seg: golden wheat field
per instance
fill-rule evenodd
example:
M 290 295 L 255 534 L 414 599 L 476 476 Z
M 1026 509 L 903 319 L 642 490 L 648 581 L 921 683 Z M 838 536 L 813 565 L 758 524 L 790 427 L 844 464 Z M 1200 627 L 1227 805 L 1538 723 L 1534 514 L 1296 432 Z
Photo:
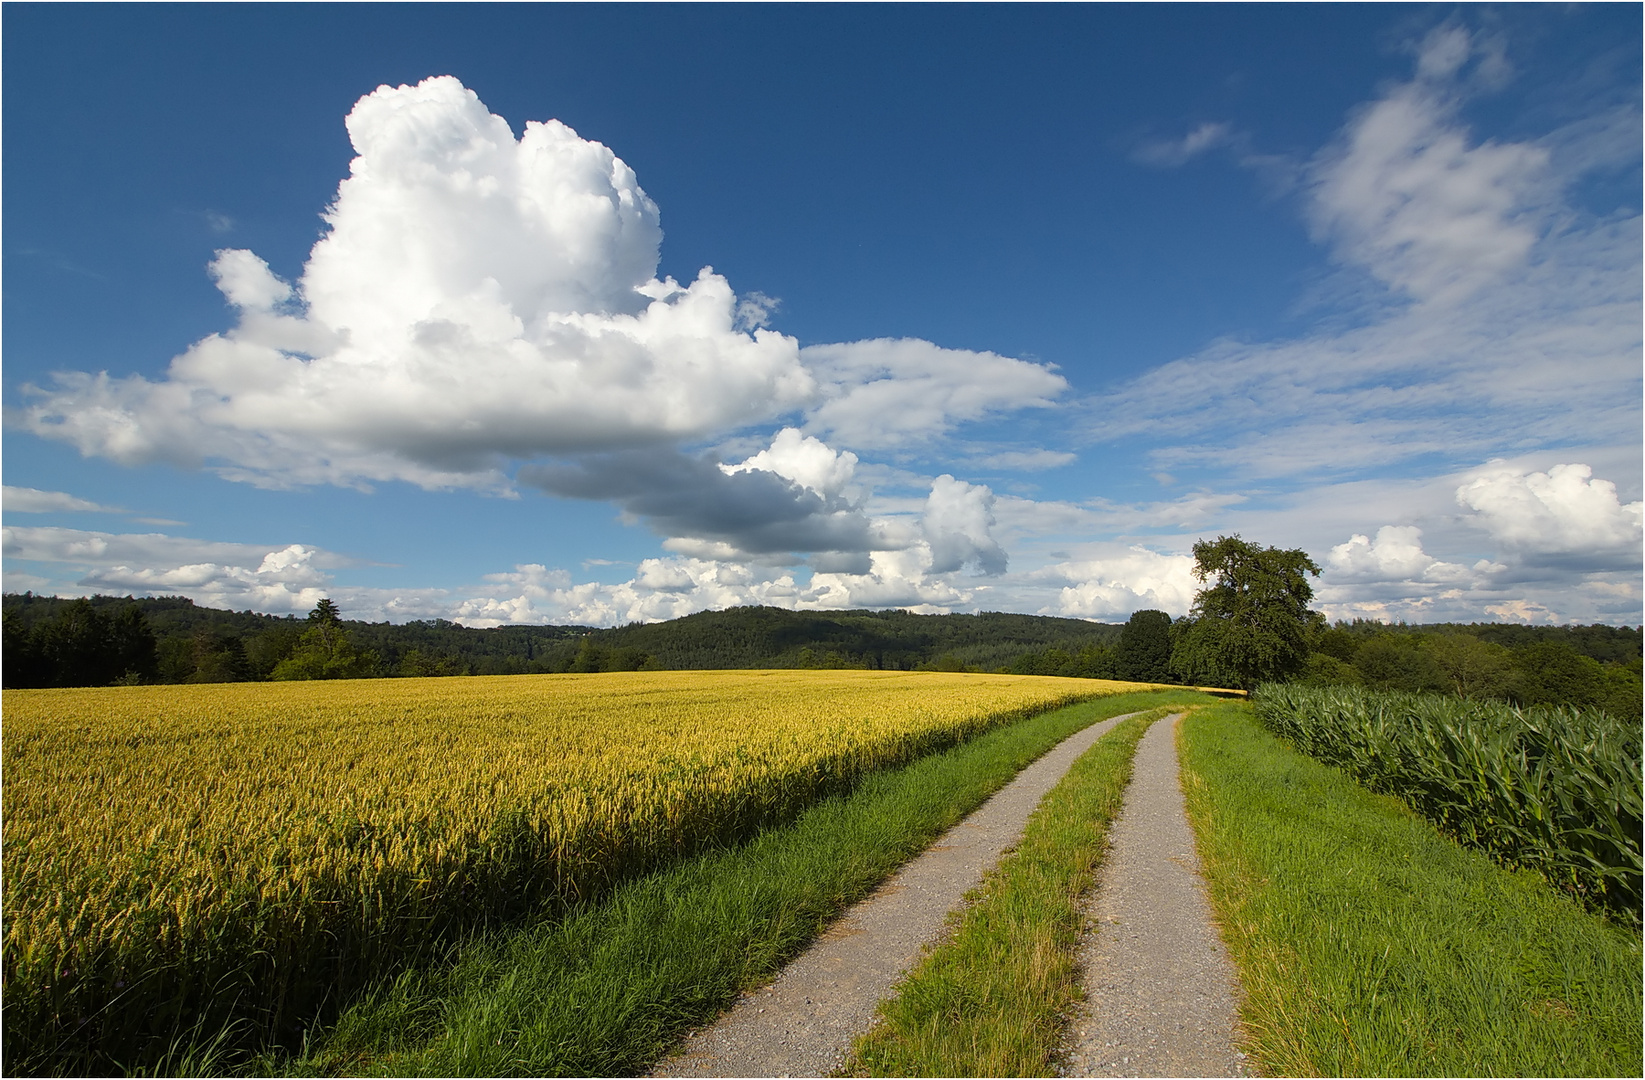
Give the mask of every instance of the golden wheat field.
M 880 767 L 898 764 L 1007 720 L 1135 685 L 1042 677 L 860 671 L 672 672 L 6 691 L 4 702 L 4 970 L 8 1038 L 79 1025 L 117 1026 L 114 999 L 164 1014 L 202 996 L 235 993 L 273 1025 L 301 987 L 380 967 L 452 930 L 594 895 L 625 877 L 711 843 L 737 840 Z

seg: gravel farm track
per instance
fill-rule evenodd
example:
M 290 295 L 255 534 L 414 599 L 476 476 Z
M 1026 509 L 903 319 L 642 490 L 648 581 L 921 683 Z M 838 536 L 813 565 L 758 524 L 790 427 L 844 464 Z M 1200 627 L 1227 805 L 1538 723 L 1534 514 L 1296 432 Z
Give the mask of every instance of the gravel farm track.
M 1064 1076 L 1236 1076 L 1248 1074 L 1233 1044 L 1238 981 L 1213 925 L 1177 778 L 1174 716 L 1155 723 L 1140 743 L 1122 814 L 1114 824 L 1110 852 L 1088 910 L 1088 932 L 1081 948 L 1088 1002 L 1098 1009 L 1077 1014 L 1062 1056 Z M 675 1054 L 657 1065 L 652 1076 L 705 1077 L 826 1076 L 844 1064 L 854 1039 L 872 1026 L 877 1006 L 943 931 L 948 915 L 1020 839 L 1030 815 L 1080 755 L 1126 716 L 1093 725 L 1062 741 L 840 919 L 771 983 L 746 995 L 714 1023 L 692 1034 Z

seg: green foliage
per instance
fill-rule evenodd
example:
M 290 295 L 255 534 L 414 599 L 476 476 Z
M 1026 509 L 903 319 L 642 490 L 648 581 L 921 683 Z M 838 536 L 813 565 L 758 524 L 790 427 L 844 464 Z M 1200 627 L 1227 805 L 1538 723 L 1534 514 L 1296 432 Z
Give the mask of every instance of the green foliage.
M 1583 655 L 1604 663 L 1626 663 L 1641 656 L 1642 632 L 1640 627 L 1602 625 L 1537 626 L 1509 623 L 1471 624 L 1463 629 L 1486 642 L 1517 650 L 1536 643 L 1558 642 Z
M 1087 646 L 1074 653 L 1058 647 L 1021 653 L 1006 670 L 1013 674 L 1021 674 L 1101 679 L 1118 679 L 1114 648 L 1101 644 Z
M 1583 656 L 1561 643 L 1542 642 L 1512 653 L 1513 678 L 1511 697 L 1521 705 L 1568 704 L 1578 708 L 1597 706 L 1603 692 L 1604 672 L 1601 664 L 1591 658 Z
M 1627 663 L 1640 656 L 1645 642 L 1645 634 L 1638 626 L 1580 625 L 1531 625 L 1516 623 L 1445 623 L 1423 624 L 1389 623 L 1357 618 L 1350 621 L 1339 621 L 1317 633 L 1313 648 L 1352 662 L 1354 650 L 1367 639 L 1385 634 L 1425 636 L 1466 634 L 1488 644 L 1516 651 L 1538 643 L 1557 642 L 1604 664 Z
M 581 642 L 578 651 L 569 668 L 570 672 L 585 673 L 620 671 L 657 670 L 658 666 L 651 655 L 635 647 L 611 647 L 599 644 L 591 637 L 584 637 Z
M 1317 629 L 1310 638 L 1311 657 L 1295 680 L 1306 685 L 1365 685 L 1376 689 L 1449 692 L 1472 700 L 1508 701 L 1521 705 L 1563 705 L 1579 708 L 1600 708 L 1619 718 L 1640 719 L 1645 689 L 1640 680 L 1640 657 L 1637 651 L 1630 657 L 1624 650 L 1640 641 L 1639 630 L 1623 627 L 1523 627 L 1383 624 L 1358 620 Z M 1498 642 L 1496 637 L 1515 643 L 1512 648 Z M 1601 662 L 1593 653 L 1609 658 Z
M 1642 682 L 1640 657 L 1635 657 L 1629 664 L 1608 664 L 1604 666 L 1604 680 L 1599 707 L 1619 719 L 1627 719 L 1639 722 L 1645 709 L 1645 682 Z
M 1218 923 L 1242 974 L 1241 1022 L 1255 1071 L 1271 1076 L 1634 1076 L 1641 1075 L 1641 953 L 1638 932 L 1582 910 L 1533 873 L 1509 871 L 1444 837 L 1394 799 L 1371 793 L 1340 770 L 1302 756 L 1262 729 L 1245 706 L 1222 705 L 1190 714 L 1180 729 L 1183 786 Z
M 151 682 L 160 674 L 155 637 L 141 609 L 131 603 L 117 610 L 99 608 L 83 597 L 60 607 L 51 617 L 27 625 L 20 616 L 9 610 L 4 617 L 4 683 L 9 687 L 99 686 Z
M 931 668 L 938 659 L 976 671 L 1017 670 L 1022 657 L 1055 648 L 1072 657 L 1092 646 L 1114 643 L 1119 627 L 1072 619 L 1002 613 L 920 615 L 898 610 L 876 611 L 798 612 L 766 607 L 739 607 L 718 611 L 705 611 L 663 623 L 631 625 L 595 633 L 600 642 L 611 647 L 634 647 L 652 655 L 661 668 L 672 670 L 805 667 L 887 669 Z
M 1172 669 L 1186 681 L 1202 685 L 1217 685 L 1249 689 L 1261 682 L 1287 679 L 1301 670 L 1309 653 L 1308 642 L 1323 620 L 1307 606 L 1313 595 L 1307 576 L 1320 574 L 1320 568 L 1300 549 L 1285 550 L 1248 543 L 1236 535 L 1194 544 L 1195 577 L 1205 584 L 1196 597 L 1191 615 L 1173 627 Z
M 1363 680 L 1357 668 L 1336 657 L 1325 653 L 1313 653 L 1307 660 L 1302 671 L 1294 681 L 1299 685 L 1316 686 L 1361 685 Z
M 1365 639 L 1363 635 L 1351 632 L 1347 629 L 1346 624 L 1340 623 L 1333 626 L 1318 625 L 1310 643 L 1311 651 L 1315 654 L 1329 656 L 1346 664 L 1351 664 L 1358 649 Z
M 268 678 L 278 681 L 372 677 L 377 672 L 378 659 L 375 653 L 359 651 L 354 645 L 351 634 L 343 627 L 339 611 L 329 598 L 322 598 L 309 616 L 309 628 L 303 632 L 293 653 L 275 665 Z
M 1347 771 L 1370 789 L 1399 797 L 1460 841 L 1483 849 L 1507 864 L 1533 869 L 1587 903 L 1638 920 L 1641 902 L 1641 735 L 1639 727 L 1597 711 L 1513 707 L 1440 696 L 1380 692 L 1350 688 L 1312 689 L 1293 685 L 1264 685 L 1252 699 L 1265 725 L 1302 752 Z
M 940 659 L 944 670 L 1008 671 L 1025 656 L 1056 648 L 1075 660 L 1055 665 L 1036 655 L 1030 666 L 1083 677 L 1115 677 L 1103 651 L 1117 640 L 1121 627 L 1072 619 L 1003 613 L 928 616 L 899 611 L 849 611 L 823 614 L 754 607 L 704 612 L 659 624 L 639 624 L 603 630 L 574 626 L 507 626 L 485 629 L 468 628 L 445 620 L 415 620 L 399 625 L 341 620 L 359 654 L 377 655 L 375 670 L 351 673 L 395 676 L 532 674 L 645 667 L 647 655 L 657 668 L 679 670 L 755 668 L 934 669 Z M 104 614 L 132 604 L 146 615 L 160 644 L 159 682 L 269 679 L 279 663 L 293 658 L 310 623 L 294 618 L 200 608 L 184 597 L 133 598 L 92 597 L 90 604 Z M 70 602 L 26 593 L 4 596 L 7 625 L 23 633 L 58 614 Z M 308 655 L 285 669 L 309 675 L 325 670 Z M 238 639 L 245 658 L 243 670 L 231 654 L 230 639 Z M 601 652 L 579 658 L 585 639 Z M 200 635 L 214 644 L 201 648 Z
M 1432 691 L 1444 692 L 1451 689 L 1451 685 L 1440 665 L 1418 639 L 1406 636 L 1380 635 L 1364 643 L 1356 653 L 1353 665 L 1357 670 L 1364 685 L 1381 690 L 1396 690 L 1409 692 Z
M 461 660 L 455 657 L 424 653 L 420 648 L 412 647 L 403 653 L 398 661 L 397 674 L 403 677 L 432 677 L 462 675 L 469 674 L 469 669 Z
M 1503 696 L 1511 678 L 1510 651 L 1503 646 L 1488 643 L 1472 634 L 1438 634 L 1425 639 L 1428 654 L 1449 682 L 1447 689 L 1461 697 L 1477 699 L 1496 699 Z
M 1155 683 L 1176 682 L 1170 667 L 1172 651 L 1171 631 L 1172 620 L 1166 612 L 1155 610 L 1143 610 L 1134 613 L 1124 627 L 1114 657 L 1115 677 L 1126 680 Z

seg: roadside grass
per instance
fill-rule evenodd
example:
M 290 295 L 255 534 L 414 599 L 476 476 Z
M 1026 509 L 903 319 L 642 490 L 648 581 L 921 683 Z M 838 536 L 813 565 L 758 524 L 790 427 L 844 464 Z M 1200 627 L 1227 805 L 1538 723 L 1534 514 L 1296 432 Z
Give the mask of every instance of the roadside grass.
M 765 831 L 746 844 L 714 850 L 615 889 L 605 900 L 561 918 L 518 930 L 477 937 L 451 950 L 449 962 L 405 973 L 361 996 L 295 1060 L 261 1059 L 258 1069 L 291 1074 L 620 1075 L 641 1071 L 660 1058 L 688 1030 L 712 1019 L 743 991 L 768 979 L 815 938 L 830 918 L 855 901 L 1061 739 L 1101 719 L 1201 696 L 1168 690 L 1106 696 L 1020 721 L 903 767 L 869 776 L 851 793 L 822 801 L 787 825 Z
M 1299 754 L 1262 728 L 1248 706 L 1221 704 L 1189 715 L 1179 732 L 1184 788 L 1215 910 L 1242 975 L 1246 998 L 1241 1014 L 1247 1048 L 1267 1075 L 1641 1075 L 1641 944 L 1639 934 L 1588 912 L 1531 872 L 1503 870 L 1484 854 L 1455 844 L 1394 798 L 1370 793 L 1342 772 Z
M 1080 997 L 1076 955 L 1081 935 L 1080 897 L 1092 885 L 1105 853 L 1108 827 L 1122 805 L 1138 740 L 1150 724 L 1178 708 L 1159 707 L 1122 722 L 1093 745 L 1049 794 L 1031 817 L 1022 841 L 973 894 L 975 900 L 951 920 L 952 935 L 932 950 L 881 1007 L 877 1026 L 858 1040 L 843 1074 L 858 1076 L 1050 1076 L 1066 1012 Z

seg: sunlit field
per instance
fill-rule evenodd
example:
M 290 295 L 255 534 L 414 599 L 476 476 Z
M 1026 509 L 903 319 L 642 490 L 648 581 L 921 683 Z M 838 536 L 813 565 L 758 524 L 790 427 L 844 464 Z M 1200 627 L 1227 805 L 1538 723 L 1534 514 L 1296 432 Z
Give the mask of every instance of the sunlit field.
M 912 759 L 1014 718 L 1136 684 L 1043 677 L 861 671 L 685 672 L 12 691 L 5 693 L 5 1022 L 8 1059 L 20 1064 L 60 1043 L 81 1053 L 128 1052 L 234 1016 L 271 1037 L 289 1033 L 324 995 L 411 961 L 454 932 L 569 907 L 604 893 L 615 883 L 709 845 L 737 841 L 878 769 Z

